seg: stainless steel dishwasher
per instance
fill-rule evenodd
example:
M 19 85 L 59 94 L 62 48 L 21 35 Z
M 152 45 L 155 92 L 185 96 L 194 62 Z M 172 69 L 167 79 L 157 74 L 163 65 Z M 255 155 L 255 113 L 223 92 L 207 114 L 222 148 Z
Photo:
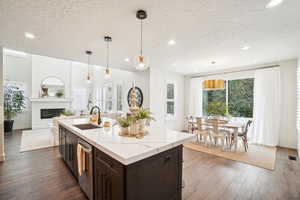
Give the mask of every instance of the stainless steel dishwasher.
M 83 140 L 79 139 L 77 145 L 79 145 L 80 145 L 80 148 L 77 146 L 77 150 L 81 149 L 81 153 L 77 153 L 78 169 L 78 181 L 81 188 L 86 195 L 89 199 L 89 200 L 93 200 L 93 155 L 92 146 Z

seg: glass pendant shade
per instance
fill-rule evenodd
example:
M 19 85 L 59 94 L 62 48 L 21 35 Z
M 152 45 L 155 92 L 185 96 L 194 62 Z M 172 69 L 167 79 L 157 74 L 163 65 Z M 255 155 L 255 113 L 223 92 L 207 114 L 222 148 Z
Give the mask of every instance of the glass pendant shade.
M 148 67 L 149 62 L 149 58 L 141 55 L 139 56 L 137 56 L 135 65 L 137 70 L 146 70 Z
M 90 68 L 90 56 L 92 55 L 92 51 L 86 51 L 86 53 L 88 57 L 88 72 L 86 80 L 87 84 L 91 84 Z
M 86 80 L 87 84 L 91 84 L 91 79 L 89 75 L 88 75 Z
M 203 83 L 203 89 L 209 90 L 218 89 L 225 89 L 225 81 L 223 80 L 205 80 Z
M 108 68 L 106 68 L 104 72 L 104 78 L 106 79 L 110 79 L 111 77 L 111 70 Z

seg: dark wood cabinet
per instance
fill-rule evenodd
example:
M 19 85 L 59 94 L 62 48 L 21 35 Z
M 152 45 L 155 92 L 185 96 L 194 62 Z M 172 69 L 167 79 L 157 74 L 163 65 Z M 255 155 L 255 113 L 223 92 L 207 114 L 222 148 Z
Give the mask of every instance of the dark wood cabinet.
M 96 149 L 94 149 L 94 190 L 95 200 L 123 200 L 124 198 L 124 166 L 120 163 L 102 152 Z
M 94 149 L 94 188 L 95 200 L 154 200 L 181 200 L 182 174 L 182 146 L 180 146 L 167 151 L 166 151 L 130 165 L 126 166 L 120 163 L 97 149 Z
M 77 141 L 78 137 L 74 134 L 66 129 L 60 126 L 59 129 L 59 147 L 60 153 L 63 159 L 66 163 L 67 165 L 70 169 L 74 176 L 78 179 L 78 172 L 77 153 Z

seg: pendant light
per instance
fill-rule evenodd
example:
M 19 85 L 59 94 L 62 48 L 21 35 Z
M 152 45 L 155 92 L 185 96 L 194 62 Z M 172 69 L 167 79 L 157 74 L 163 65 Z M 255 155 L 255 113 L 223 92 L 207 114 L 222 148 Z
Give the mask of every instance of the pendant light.
M 147 14 L 146 11 L 142 10 L 138 10 L 136 14 L 137 19 L 139 19 L 141 24 L 140 25 L 140 53 L 136 60 L 136 69 L 139 70 L 144 70 L 148 68 L 148 63 L 149 59 L 144 56 L 143 53 L 143 20 L 147 18 Z
M 86 52 L 88 59 L 88 72 L 86 80 L 86 81 L 89 85 L 91 82 L 90 67 L 90 56 L 92 55 L 92 51 L 86 51 Z
M 205 80 L 203 83 L 203 89 L 206 90 L 210 90 L 225 89 L 225 80 Z
M 104 39 L 104 40 L 107 44 L 107 54 L 106 67 L 104 73 L 104 77 L 105 79 L 109 79 L 111 76 L 111 69 L 109 67 L 109 44 L 112 40 L 113 39 L 109 36 L 105 36 Z

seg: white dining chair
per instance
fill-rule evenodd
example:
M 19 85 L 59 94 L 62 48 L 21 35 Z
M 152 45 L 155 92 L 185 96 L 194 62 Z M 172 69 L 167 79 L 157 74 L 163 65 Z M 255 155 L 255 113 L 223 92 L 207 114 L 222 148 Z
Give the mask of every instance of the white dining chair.
M 211 122 L 213 127 L 211 131 L 211 135 L 214 141 L 214 144 L 217 148 L 218 142 L 219 141 L 221 141 L 221 148 L 224 149 L 229 146 L 229 140 L 228 136 L 230 135 L 230 132 L 225 129 L 221 128 L 220 127 L 219 120 L 217 119 L 212 119 L 210 120 Z
M 197 127 L 197 131 L 198 135 L 197 136 L 197 140 L 199 141 L 198 137 L 199 139 L 200 137 L 200 142 L 202 142 L 206 145 L 210 145 L 212 140 L 210 135 L 209 133 L 209 129 L 205 128 L 204 127 L 203 122 L 203 118 L 199 117 L 196 117 Z

